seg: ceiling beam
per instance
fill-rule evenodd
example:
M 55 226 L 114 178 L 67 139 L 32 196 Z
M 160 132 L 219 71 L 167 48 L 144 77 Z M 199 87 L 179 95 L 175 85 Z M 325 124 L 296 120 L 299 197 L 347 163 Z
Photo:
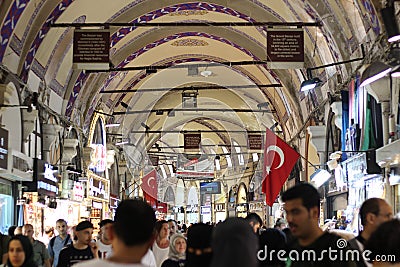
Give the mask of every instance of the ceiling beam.
M 201 21 L 196 22 L 144 22 L 140 23 L 132 22 L 121 22 L 99 23 L 54 23 L 50 24 L 50 27 L 55 28 L 60 28 L 73 27 L 77 28 L 86 27 L 95 27 L 97 28 L 102 27 L 106 28 L 113 27 L 179 27 L 198 26 L 203 27 L 207 26 L 214 27 L 247 27 L 264 26 L 271 27 L 275 26 L 312 27 L 321 27 L 323 23 L 319 22 L 223 22 Z
M 274 113 L 277 111 L 273 110 L 267 110 L 259 109 L 261 110 L 245 109 L 233 109 L 235 108 L 230 109 L 224 108 L 226 109 L 220 108 L 173 108 L 175 109 L 169 108 L 171 109 L 163 109 L 141 110 L 130 110 L 119 112 L 113 112 L 113 116 L 122 115 L 136 114 L 157 113 L 163 113 L 165 112 L 167 114 L 171 112 L 225 112 L 246 113 Z
M 167 88 L 144 88 L 120 90 L 108 90 L 98 92 L 101 94 L 126 93 L 134 93 L 139 91 L 142 92 L 146 92 L 171 91 L 175 91 L 196 90 L 194 91 L 201 90 L 215 90 L 238 89 L 261 88 L 280 87 L 284 87 L 280 84 L 255 84 L 251 85 L 240 85 L 224 86 L 218 85 L 212 86 L 214 85 L 202 86 L 187 86 L 183 87 Z

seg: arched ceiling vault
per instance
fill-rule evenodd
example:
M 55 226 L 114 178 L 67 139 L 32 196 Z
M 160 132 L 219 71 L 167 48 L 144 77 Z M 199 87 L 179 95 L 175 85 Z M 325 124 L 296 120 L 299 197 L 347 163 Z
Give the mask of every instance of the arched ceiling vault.
M 199 103 L 204 108 L 221 107 L 233 109 L 257 109 L 257 104 L 268 103 L 268 113 L 247 113 L 221 112 L 210 115 L 208 111 L 184 115 L 180 118 L 152 113 L 115 116 L 114 121 L 121 122 L 123 126 L 113 131 L 135 141 L 146 150 L 159 140 L 166 144 L 182 140 L 157 134 L 143 136 L 132 135 L 131 131 L 141 129 L 140 121 L 156 129 L 191 129 L 228 130 L 224 133 L 220 132 L 206 134 L 215 143 L 230 144 L 229 129 L 262 130 L 278 122 L 283 131 L 283 138 L 291 139 L 302 127 L 310 111 L 306 109 L 311 98 L 319 100 L 327 97 L 320 91 L 310 98 L 298 92 L 304 70 L 289 69 L 271 70 L 265 65 L 256 65 L 199 67 L 198 71 L 210 70 L 212 74 L 208 77 L 188 74 L 188 67 L 173 68 L 183 64 L 202 64 L 210 62 L 229 62 L 266 60 L 266 27 L 217 27 L 213 26 L 157 27 L 110 27 L 111 43 L 110 60 L 113 66 L 120 68 L 139 66 L 171 66 L 156 73 L 148 74 L 143 70 L 101 73 L 87 73 L 72 67 L 72 46 L 73 28 L 52 28 L 51 23 L 96 22 L 100 23 L 187 22 L 320 22 L 322 27 L 305 27 L 305 67 L 311 67 L 349 59 L 358 52 L 359 44 L 380 34 L 381 30 L 376 10 L 380 8 L 378 1 L 364 0 L 310 0 L 306 1 L 296 0 L 220 0 L 196 2 L 165 0 L 161 1 L 139 0 L 56 0 L 52 1 L 40 0 L 2 0 L 0 11 L 1 32 L 0 41 L 0 59 L 3 65 L 16 74 L 34 90 L 40 90 L 50 95 L 49 105 L 58 112 L 70 118 L 72 122 L 87 130 L 94 111 L 100 109 L 107 113 L 122 112 L 126 109 L 122 103 L 127 103 L 131 110 L 181 108 L 182 91 L 153 92 L 148 88 L 177 88 L 189 86 L 217 85 L 224 89 L 198 91 Z M 352 72 L 352 65 L 342 65 L 313 72 L 324 81 L 340 78 L 344 81 Z M 240 90 L 225 89 L 234 85 L 278 84 L 283 87 L 244 88 Z M 135 93 L 101 94 L 103 90 L 142 89 Z

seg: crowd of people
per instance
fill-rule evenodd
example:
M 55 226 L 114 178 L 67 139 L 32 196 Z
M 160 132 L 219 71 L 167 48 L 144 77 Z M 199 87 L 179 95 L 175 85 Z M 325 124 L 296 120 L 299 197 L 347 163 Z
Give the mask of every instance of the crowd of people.
M 384 199 L 374 198 L 366 200 L 360 208 L 360 216 L 363 229 L 357 237 L 347 241 L 336 235 L 323 230 L 319 227 L 320 207 L 320 197 L 317 190 L 310 184 L 302 183 L 285 191 L 282 196 L 286 218 L 277 220 L 274 228 L 265 228 L 261 219 L 257 214 L 251 213 L 245 218 L 229 218 L 215 226 L 201 223 L 194 224 L 187 228 L 178 227 L 175 221 L 156 220 L 154 211 L 144 200 L 130 199 L 122 201 L 116 211 L 114 220 L 107 219 L 100 222 L 100 231 L 97 241 L 93 240 L 93 223 L 84 220 L 72 228 L 71 234 L 67 234 L 68 224 L 63 219 L 57 220 L 55 228 L 59 235 L 53 237 L 48 232 L 47 246 L 42 242 L 33 238 L 33 226 L 28 223 L 8 235 L 1 235 L 1 248 L 3 267 L 93 267 L 120 267 L 124 266 L 135 267 L 229 267 L 235 266 L 258 267 L 270 266 L 274 267 L 293 266 L 400 266 L 400 221 L 393 218 L 392 208 Z

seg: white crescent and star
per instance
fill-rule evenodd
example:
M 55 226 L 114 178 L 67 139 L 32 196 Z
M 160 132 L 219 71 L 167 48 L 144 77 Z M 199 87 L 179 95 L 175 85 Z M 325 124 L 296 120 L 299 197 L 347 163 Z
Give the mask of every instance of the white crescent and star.
M 150 186 L 150 181 L 153 180 L 155 181 L 155 178 L 154 177 L 150 177 L 147 181 L 147 184 L 149 188 L 154 188 L 154 184 L 153 187 L 151 184 Z
M 272 151 L 276 152 L 279 156 L 280 158 L 280 162 L 278 166 L 273 169 L 278 169 L 284 164 L 285 158 L 284 154 L 281 148 L 277 146 L 273 145 L 272 145 L 268 147 L 266 151 L 266 155 L 265 156 L 271 151 Z M 266 170 L 267 174 L 269 174 L 271 169 L 271 166 L 266 166 Z

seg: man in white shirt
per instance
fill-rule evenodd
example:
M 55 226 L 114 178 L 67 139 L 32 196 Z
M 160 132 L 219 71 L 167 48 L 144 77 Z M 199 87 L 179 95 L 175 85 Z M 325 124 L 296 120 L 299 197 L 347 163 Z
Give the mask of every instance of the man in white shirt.
M 104 259 L 110 257 L 112 253 L 112 246 L 111 241 L 109 237 L 109 228 L 112 226 L 113 222 L 111 219 L 105 219 L 100 222 L 99 227 L 100 225 L 100 238 L 101 239 L 97 240 L 96 244 L 98 248 L 99 258 Z
M 154 240 L 153 230 L 155 225 L 156 220 L 154 210 L 144 201 L 136 199 L 127 199 L 120 203 L 116 211 L 114 223 L 113 223 L 108 231 L 109 236 L 113 248 L 113 252 L 111 256 L 105 259 L 96 259 L 79 263 L 74 267 L 96 267 L 100 266 L 105 267 L 127 266 L 132 267 L 146 267 L 141 262 L 142 258 L 148 251 Z

